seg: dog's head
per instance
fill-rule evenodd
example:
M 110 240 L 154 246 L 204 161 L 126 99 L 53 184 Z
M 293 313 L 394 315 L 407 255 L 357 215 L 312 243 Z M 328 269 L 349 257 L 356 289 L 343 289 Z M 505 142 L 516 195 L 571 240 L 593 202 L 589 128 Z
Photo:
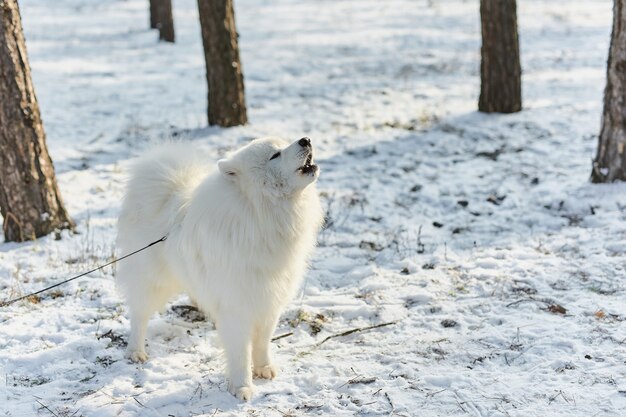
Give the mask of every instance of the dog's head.
M 310 139 L 302 138 L 290 144 L 284 140 L 276 137 L 268 137 L 254 140 L 225 159 L 218 160 L 218 167 L 221 173 L 230 180 L 239 184 L 242 189 L 252 193 L 259 191 L 268 196 L 275 197 L 289 197 L 303 190 L 308 186 L 316 181 L 319 175 L 319 167 L 313 163 L 313 150 Z

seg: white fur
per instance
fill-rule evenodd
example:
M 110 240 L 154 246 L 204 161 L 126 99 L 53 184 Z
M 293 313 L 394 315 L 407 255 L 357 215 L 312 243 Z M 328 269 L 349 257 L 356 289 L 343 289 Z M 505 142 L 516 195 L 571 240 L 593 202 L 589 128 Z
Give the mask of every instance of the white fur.
M 173 144 L 161 147 L 138 161 L 133 168 L 119 219 L 117 243 L 122 256 L 167 234 L 167 240 L 119 263 L 117 283 L 127 302 L 131 326 L 127 355 L 132 361 L 146 361 L 145 336 L 148 319 L 174 295 L 185 292 L 213 319 L 225 349 L 229 376 L 229 392 L 246 401 L 252 396 L 252 376 L 271 379 L 277 375 L 277 369 L 270 356 L 270 341 L 280 314 L 299 286 L 322 223 L 323 215 L 315 184 L 319 169 L 301 171 L 311 148 L 296 142 L 290 145 L 278 138 L 256 139 L 229 157 L 218 162 L 218 170 L 209 168 L 191 145 Z M 280 156 L 270 160 L 280 150 Z

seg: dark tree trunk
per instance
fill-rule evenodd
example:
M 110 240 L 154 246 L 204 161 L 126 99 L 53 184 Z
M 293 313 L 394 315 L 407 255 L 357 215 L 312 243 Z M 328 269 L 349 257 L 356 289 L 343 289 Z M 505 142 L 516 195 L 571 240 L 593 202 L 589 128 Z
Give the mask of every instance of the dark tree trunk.
M 516 10 L 516 0 L 481 0 L 480 7 L 482 34 L 481 63 L 481 90 L 479 100 L 479 112 L 489 112 L 510 113 L 520 111 L 522 107 L 521 92 L 521 72 Z
M 168 42 L 175 42 L 175 34 L 172 9 L 172 0 L 149 0 L 150 9 L 150 27 L 159 30 L 159 39 Z
M 168 42 L 175 42 L 175 35 L 173 18 L 172 7 L 172 0 L 151 0 L 151 8 L 153 3 L 155 2 L 156 26 L 159 30 L 159 39 Z
M 208 116 L 209 124 L 226 127 L 246 124 L 247 120 L 244 91 L 243 75 L 239 56 L 238 41 L 232 0 L 198 0 L 198 4 L 206 65 L 206 72 L 208 87 Z
M 1 0 L 0 5 L 0 198 L 0 211 L 4 220 L 3 230 L 6 241 L 22 241 L 42 236 L 58 229 L 72 228 L 73 224 L 65 209 L 56 183 L 53 164 L 48 154 L 45 142 L 45 135 L 32 83 L 17 0 Z
M 614 0 L 614 17 L 607 69 L 607 82 L 604 94 L 604 107 L 602 119 L 602 125 L 599 140 L 597 154 L 593 162 L 591 178 L 593 183 L 612 182 L 617 180 L 626 181 L 626 155 L 625 151 L 626 145 L 626 0 Z
M 158 27 L 158 15 L 157 4 L 158 0 L 149 0 L 150 22 L 150 28 L 153 29 L 157 29 Z

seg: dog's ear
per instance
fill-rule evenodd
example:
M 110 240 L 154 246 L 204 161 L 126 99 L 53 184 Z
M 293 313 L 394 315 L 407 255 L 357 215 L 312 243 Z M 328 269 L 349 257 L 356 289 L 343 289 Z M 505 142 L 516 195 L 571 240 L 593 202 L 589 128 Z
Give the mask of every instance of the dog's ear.
M 225 176 L 226 178 L 233 179 L 237 177 L 238 173 L 237 169 L 234 162 L 230 159 L 219 159 L 218 162 L 218 169 L 220 170 L 221 174 Z

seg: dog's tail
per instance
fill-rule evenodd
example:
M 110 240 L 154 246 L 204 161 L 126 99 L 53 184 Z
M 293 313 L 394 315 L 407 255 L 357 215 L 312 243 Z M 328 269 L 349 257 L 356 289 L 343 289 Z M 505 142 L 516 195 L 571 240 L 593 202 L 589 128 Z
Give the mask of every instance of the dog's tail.
M 132 166 L 118 224 L 118 246 L 124 251 L 130 250 L 138 243 L 132 234 L 141 236 L 143 239 L 158 238 L 168 233 L 183 216 L 193 191 L 209 172 L 209 168 L 198 153 L 198 149 L 188 144 L 182 143 L 171 143 L 156 148 L 135 162 Z

